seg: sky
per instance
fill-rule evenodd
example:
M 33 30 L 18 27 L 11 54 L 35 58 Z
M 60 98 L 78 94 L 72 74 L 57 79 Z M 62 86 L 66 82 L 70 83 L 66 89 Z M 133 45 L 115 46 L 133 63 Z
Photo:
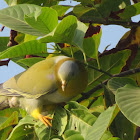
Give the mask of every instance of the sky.
M 111 25 L 103 25 L 101 26 L 102 28 L 102 35 L 100 44 L 99 49 L 100 53 L 101 52 L 105 49 L 106 46 L 111 45 L 107 48 L 109 49 L 114 48 L 122 36 L 128 31 L 130 30 L 127 28 L 121 27 L 123 26 Z M 23 71 L 24 71 L 24 69 L 18 65 L 11 61 L 10 62 L 9 64 L 7 68 L 7 66 L 1 66 L 0 69 L 0 83 L 2 83 L 9 79 L 15 75 Z M 3 36 L 9 36 L 10 29 L 6 28 L 5 28 L 3 32 L 0 32 L 0 37 Z M 0 0 L 1 1 L 0 4 L 0 9 L 6 8 L 7 6 L 7 4 L 3 1 L 5 0 Z M 132 20 L 136 22 L 139 21 L 140 17 L 140 15 L 137 16 L 132 18 Z M 67 2 L 61 2 L 61 4 L 66 5 L 72 4 L 74 5 L 77 3 L 70 3 L 70 1 L 65 1 Z M 1 23 L 0 25 L 0 29 L 2 27 Z

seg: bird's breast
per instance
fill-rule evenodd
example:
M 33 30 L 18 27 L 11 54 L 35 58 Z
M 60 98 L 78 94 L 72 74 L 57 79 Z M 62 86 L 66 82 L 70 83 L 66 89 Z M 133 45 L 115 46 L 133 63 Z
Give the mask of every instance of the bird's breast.
M 47 94 L 43 96 L 40 97 L 42 98 L 45 104 L 46 101 L 46 103 L 50 102 L 51 103 L 56 103 L 56 104 L 69 101 L 71 98 L 69 97 L 64 96 L 61 94 L 60 94 L 58 90 L 52 93 L 48 94 Z

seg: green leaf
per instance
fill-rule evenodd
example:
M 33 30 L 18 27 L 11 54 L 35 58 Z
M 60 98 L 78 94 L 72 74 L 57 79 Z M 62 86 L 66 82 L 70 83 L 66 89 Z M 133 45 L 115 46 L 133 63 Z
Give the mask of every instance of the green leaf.
M 134 138 L 136 130 L 136 126 L 132 123 L 120 112 L 119 112 L 112 123 L 109 129 L 112 133 L 113 134 L 118 137 L 122 140 L 134 140 Z
M 0 23 L 3 25 L 8 27 L 12 29 L 23 33 L 30 34 L 38 36 L 43 35 L 42 33 L 41 33 L 37 30 L 33 28 L 24 21 L 24 16 L 27 15 L 28 15 L 35 12 L 36 11 L 38 11 L 42 8 L 36 5 L 30 4 L 21 4 L 19 5 L 13 6 L 0 10 Z
M 18 125 L 15 126 L 8 139 L 9 140 L 18 140 L 19 139 L 24 140 L 28 138 L 28 134 L 29 135 L 34 133 L 33 126 L 35 123 L 35 121 L 33 117 L 27 115 L 27 116 L 20 120 L 18 124 Z
M 101 114 L 91 128 L 88 129 L 88 132 L 85 138 L 85 140 L 90 140 L 94 138 L 96 140 L 100 140 L 103 135 L 113 120 L 115 115 L 117 115 L 118 111 L 118 109 L 116 112 L 116 105 L 112 107 L 109 107 L 108 109 L 102 113 Z
M 25 21 L 32 27 L 40 32 L 44 34 L 47 34 L 51 32 L 55 28 L 58 23 L 58 16 L 56 11 L 51 8 L 46 7 L 42 7 L 44 8 L 41 8 L 41 10 L 35 11 L 35 12 L 31 14 L 25 15 Z
M 7 45 L 9 41 L 9 37 L 0 37 L 0 52 L 1 52 L 7 49 Z
M 66 110 L 61 107 L 57 107 L 54 114 L 52 125 L 52 134 L 56 135 L 56 134 L 60 136 L 62 135 L 66 127 L 67 123 L 68 120 L 66 119 L 68 119 L 67 116 Z
M 30 4 L 34 4 L 42 6 L 46 6 L 51 7 L 49 6 L 55 5 L 59 2 L 56 2 L 60 0 L 38 0 L 40 1 L 36 0 L 5 0 L 8 5 L 12 6 L 13 5 L 26 3 Z
M 64 134 L 64 140 L 84 140 L 83 136 L 80 134 L 81 133 L 74 130 L 67 130 Z
M 110 131 L 106 131 L 100 140 L 109 140 L 112 136 L 111 132 Z
M 74 130 L 79 131 L 82 135 L 84 138 L 87 134 L 88 128 L 90 128 L 96 120 L 96 117 L 90 113 L 89 113 L 88 109 L 81 105 L 73 101 L 74 102 L 67 103 L 69 104 L 64 107 L 68 109 L 66 110 L 69 110 L 70 116 L 69 122 L 67 126 L 66 130 Z
M 18 112 L 16 111 L 15 110 L 9 118 L 5 117 L 0 117 L 0 130 L 1 130 L 9 126 L 14 125 L 18 123 Z
M 126 77 L 116 77 L 112 78 L 112 79 L 108 81 L 107 85 L 110 90 L 115 94 L 115 93 L 117 90 L 117 89 L 122 87 L 126 85 L 126 84 L 130 84 L 134 86 L 137 86 L 137 84 L 133 79 Z
M 45 59 L 45 58 L 38 57 L 34 57 L 32 58 L 28 58 L 24 59 L 26 58 L 18 60 L 17 62 L 21 63 L 29 67 L 30 67 L 36 63 Z
M 51 132 L 51 128 L 46 127 L 43 122 L 39 121 L 35 124 L 35 128 L 34 126 L 36 134 L 40 140 L 48 140 L 50 137 Z
M 83 44 L 85 34 L 88 28 L 85 24 L 79 21 L 77 21 L 77 27 L 75 31 L 75 32 L 72 42 L 73 45 L 78 47 L 83 51 L 84 51 Z
M 116 93 L 115 92 L 116 97 L 115 97 L 117 104 L 121 111 L 127 119 L 131 121 L 133 123 L 138 126 L 140 126 L 140 88 L 132 85 L 127 84 L 127 85 L 123 87 L 118 89 Z
M 68 105 L 65 105 L 65 108 L 69 110 L 74 109 L 82 109 L 88 111 L 88 109 L 84 106 L 74 101 L 71 101 L 66 104 Z
M 114 106 L 112 105 L 115 104 L 115 97 L 113 93 L 112 94 L 111 89 L 110 91 L 108 87 L 104 85 L 104 97 L 105 101 L 104 102 L 106 103 L 104 103 L 107 108 L 110 106 Z
M 114 54 L 107 55 L 100 58 L 99 57 L 99 61 L 101 68 L 102 69 L 107 72 L 111 74 L 116 74 L 120 72 L 123 67 L 124 65 L 125 67 L 126 62 L 130 55 L 130 51 L 128 50 L 123 50 L 125 51 L 120 51 Z M 86 91 L 88 91 L 96 86 L 105 80 L 109 78 L 109 76 L 103 73 L 97 71 L 93 69 L 89 68 L 88 70 L 89 76 L 89 83 L 87 88 Z M 89 64 L 98 68 L 98 65 L 96 61 L 90 61 Z
M 13 128 L 14 127 L 11 126 L 7 127 L 1 131 L 0 132 L 0 136 L 1 140 L 6 140 L 13 129 Z
M 51 42 L 60 43 L 69 43 L 71 44 L 73 38 L 77 25 L 77 21 L 76 17 L 72 16 L 68 16 L 64 18 L 53 31 L 53 32 L 50 33 L 40 39 L 41 42 L 45 42 L 47 43 Z
M 70 8 L 72 7 L 70 6 L 65 6 L 59 5 L 55 5 L 50 8 L 52 8 L 57 11 L 59 17 L 63 17 L 66 11 Z
M 94 58 L 96 58 L 97 60 L 98 54 L 98 48 L 100 44 L 100 41 L 102 33 L 101 30 L 99 33 L 95 34 L 91 37 L 85 38 L 83 43 L 83 47 L 84 51 L 85 52 L 87 56 Z
M 128 0 L 115 0 L 117 1 L 111 0 L 102 0 L 102 1 L 99 7 L 97 8 L 99 12 L 102 16 L 103 18 L 104 16 L 104 18 L 109 16 L 111 12 L 115 11 L 119 11 L 119 10 L 124 8 L 128 5 L 130 5 L 130 1 Z
M 127 6 L 123 12 L 124 13 L 120 13 L 119 16 L 123 19 L 130 19 L 130 18 L 139 14 L 140 14 L 140 3 L 139 2 L 135 4 L 130 6 Z
M 5 117 L 10 117 L 12 115 L 10 114 L 14 114 L 12 113 L 16 111 L 16 112 L 20 111 L 16 108 L 7 108 L 3 110 L 0 110 L 0 116 Z
M 130 68 L 132 69 L 138 67 L 140 64 L 140 46 L 138 46 L 137 52 L 135 57 L 134 60 L 133 60 Z M 140 27 L 138 27 L 137 30 L 140 30 Z M 139 33 L 140 31 L 138 31 L 138 35 Z M 138 38 L 139 38 L 139 37 L 138 36 Z
M 92 19 L 93 20 L 102 19 L 102 16 L 101 15 L 95 7 L 87 7 L 80 5 L 78 5 L 74 7 L 73 12 L 75 15 L 81 19 L 89 20 Z
M 74 1 L 81 2 L 82 5 L 89 5 L 87 6 L 91 5 L 94 5 L 93 0 L 85 0 L 87 1 L 83 0 L 76 0 Z
M 11 58 L 22 56 L 27 55 L 32 55 L 40 53 L 44 54 L 42 53 L 47 53 L 47 49 L 46 44 L 42 43 L 40 43 L 36 40 L 32 40 L 32 41 L 27 42 L 11 47 L 4 51 L 0 53 L 0 59 Z

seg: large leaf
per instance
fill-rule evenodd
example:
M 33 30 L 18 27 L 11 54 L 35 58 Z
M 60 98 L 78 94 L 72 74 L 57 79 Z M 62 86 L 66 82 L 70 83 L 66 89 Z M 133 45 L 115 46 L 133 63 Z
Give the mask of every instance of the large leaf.
M 131 69 L 138 67 L 140 64 L 140 45 L 137 50 L 137 52 L 135 57 L 131 64 L 131 68 L 130 66 Z M 140 32 L 139 30 L 138 34 L 139 36 Z M 137 27 L 137 31 L 139 28 L 140 31 L 140 26 L 138 29 Z M 136 38 L 139 38 L 137 35 Z
M 85 140 L 92 140 L 94 138 L 96 140 L 100 140 L 103 135 L 113 120 L 116 115 L 117 115 L 118 111 L 118 108 L 117 110 L 116 105 L 112 107 L 109 107 L 108 109 L 102 113 L 101 114 L 91 128 L 88 129 L 88 132 L 85 138 Z
M 37 30 L 28 25 L 24 20 L 24 16 L 27 15 L 28 15 L 35 12 L 36 11 L 41 10 L 41 7 L 37 6 L 38 5 L 28 4 L 22 4 L 14 6 L 13 6 L 0 10 L 0 22 L 1 24 L 10 28 L 17 31 L 25 33 L 34 35 L 39 36 L 44 34 L 41 33 Z
M 82 5 L 94 5 L 93 0 L 85 0 L 87 1 L 83 0 L 76 0 L 74 1 L 81 2 Z
M 0 136 L 1 140 L 6 140 L 13 129 L 12 125 L 11 127 L 10 125 L 9 127 L 7 127 L 4 129 L 0 131 Z
M 0 52 L 1 52 L 7 49 L 7 45 L 9 41 L 9 37 L 0 37 Z
M 83 43 L 83 47 L 84 51 L 85 52 L 87 56 L 94 58 L 97 58 L 98 56 L 98 48 L 99 46 L 102 33 L 101 30 L 99 33 L 95 34 L 91 37 L 85 38 Z
M 70 6 L 65 6 L 59 5 L 55 5 L 50 8 L 52 8 L 56 10 L 58 14 L 59 17 L 63 17 L 66 11 L 70 8 L 72 7 Z
M 64 18 L 58 25 L 54 30 L 54 31 L 49 34 L 45 36 L 40 39 L 41 42 L 46 42 L 46 43 L 50 42 L 61 43 L 71 43 L 75 32 L 75 30 L 77 26 L 77 21 L 76 17 L 72 16 L 67 16 L 69 17 Z
M 130 84 L 136 86 L 137 86 L 136 82 L 130 78 L 124 77 L 116 77 L 112 78 L 111 80 L 109 80 L 107 85 L 110 90 L 115 94 L 115 93 L 117 90 L 117 89 L 122 87 L 126 85 L 126 84 Z
M 58 23 L 58 16 L 56 11 L 51 8 L 46 7 L 45 9 L 45 7 L 43 8 L 40 9 L 42 10 L 36 11 L 33 13 L 25 16 L 25 21 L 31 26 L 35 29 L 44 34 L 48 34 L 49 33 L 55 28 Z
M 33 134 L 34 133 L 33 126 L 35 123 L 35 119 L 34 121 L 33 117 L 27 116 L 20 120 L 19 124 L 18 122 L 18 125 L 15 126 L 8 139 L 9 140 L 14 140 L 18 139 L 25 140 L 27 137 L 28 139 L 28 134 Z
M 136 3 L 136 4 L 126 7 L 124 11 L 122 12 L 124 13 L 120 13 L 119 16 L 124 19 L 129 19 L 133 16 L 135 16 L 139 14 L 140 14 L 140 3 Z
M 7 118 L 8 117 L 0 117 L 0 130 L 1 130 L 9 126 L 14 125 L 18 123 L 18 112 L 16 111 L 14 111 L 11 116 Z
M 73 16 L 67 16 L 67 17 L 63 19 L 53 31 L 53 32 L 50 33 L 40 39 L 41 42 L 45 42 L 47 43 L 51 42 L 60 43 L 67 43 L 71 45 L 77 46 L 81 48 L 83 51 L 83 42 L 86 30 L 87 30 L 87 26 L 83 23 L 79 21 L 77 21 L 77 18 Z
M 45 43 L 40 43 L 36 40 L 32 40 L 32 41 L 27 42 L 11 47 L 4 51 L 0 53 L 0 59 L 11 58 L 22 56 L 27 55 L 36 54 L 43 53 L 41 54 L 46 53 L 47 53 L 47 47 Z
M 49 6 L 55 5 L 59 2 L 56 2 L 60 0 L 5 0 L 8 5 L 12 6 L 13 5 L 26 3 L 30 4 L 34 4 L 42 6 L 46 6 L 51 7 Z
M 126 62 L 130 55 L 130 51 L 128 50 L 123 50 L 125 51 L 121 51 L 114 54 L 112 54 L 99 58 L 99 61 L 101 68 L 102 69 L 107 72 L 111 74 L 116 74 L 120 72 L 123 67 L 124 65 L 125 67 Z M 89 73 L 89 82 L 88 86 L 86 90 L 87 91 L 91 89 L 99 84 L 105 80 L 109 78 L 109 76 L 103 73 L 102 73 L 90 68 L 88 71 Z M 98 65 L 96 61 L 93 61 L 89 62 L 89 64 L 98 68 Z
M 53 125 L 52 130 L 52 134 L 56 135 L 55 134 L 57 133 L 57 135 L 61 136 L 63 133 L 66 127 L 68 119 L 67 114 L 65 109 L 61 107 L 57 107 L 54 114 L 52 125 Z
M 127 84 L 127 85 L 123 87 L 118 89 L 116 93 L 115 92 L 116 98 L 115 97 L 117 104 L 119 107 L 121 111 L 128 120 L 130 120 L 130 121 L 138 126 L 140 126 L 140 88 L 132 85 Z
M 39 121 L 35 124 L 35 128 L 34 126 L 37 137 L 41 140 L 45 140 L 50 138 L 51 134 L 51 128 L 46 127 L 43 122 Z
M 73 45 L 78 47 L 82 49 L 84 52 L 83 43 L 85 34 L 88 28 L 85 24 L 79 21 L 77 21 L 77 27 L 75 31 L 75 34 L 73 38 L 72 43 Z
M 96 117 L 90 113 L 89 114 L 88 109 L 81 105 L 75 102 L 69 102 L 71 103 L 67 103 L 69 104 L 64 107 L 68 110 L 69 110 L 70 116 L 69 122 L 67 128 L 67 130 L 74 130 L 79 131 L 82 135 L 84 137 L 86 136 L 88 132 L 88 128 L 89 128 L 93 125 L 96 120 Z
M 125 8 L 126 5 L 130 5 L 130 1 L 128 0 L 115 0 L 117 1 L 111 0 L 102 0 L 102 1 L 99 7 L 97 8 L 100 14 L 104 17 L 108 17 L 112 11 L 119 11 L 121 9 Z
M 74 7 L 73 11 L 75 15 L 79 18 L 83 20 L 86 19 L 86 20 L 89 19 L 89 20 L 92 19 L 93 20 L 102 19 L 102 16 L 101 15 L 95 7 L 86 7 L 82 5 L 78 5 Z
M 64 134 L 64 140 L 84 140 L 83 136 L 80 134 L 81 133 L 74 130 L 67 130 Z
M 100 23 L 100 21 L 104 21 L 104 18 L 107 18 L 111 13 L 111 12 L 115 11 L 119 11 L 119 10 L 124 8 L 129 5 L 130 5 L 130 0 L 116 0 L 118 1 L 110 0 L 103 0 L 99 2 L 101 3 L 96 6 L 87 7 L 83 5 L 79 5 L 75 6 L 73 10 L 74 14 L 82 20 L 87 20 L 85 21 L 90 20 L 88 21 L 93 20 L 94 22 L 94 20 L 98 21 L 98 19 Z
M 122 140 L 134 140 L 135 133 L 136 129 L 136 126 L 132 123 L 120 112 L 119 112 L 117 116 L 115 118 L 110 127 L 110 131 L 113 132 L 111 133 L 118 137 Z

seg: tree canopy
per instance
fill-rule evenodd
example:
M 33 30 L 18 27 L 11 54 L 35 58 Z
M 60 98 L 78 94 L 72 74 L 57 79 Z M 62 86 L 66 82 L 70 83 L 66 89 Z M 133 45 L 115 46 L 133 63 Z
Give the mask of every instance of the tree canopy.
M 132 140 L 137 139 L 140 132 L 136 131 L 140 125 L 140 67 L 140 22 L 133 22 L 130 18 L 140 14 L 140 0 L 74 0 L 80 3 L 74 6 L 70 5 L 60 5 L 60 0 L 4 0 L 10 6 L 0 11 L 0 22 L 3 26 L 2 30 L 6 27 L 11 28 L 10 37 L 0 37 L 0 66 L 8 65 L 9 61 L 13 61 L 24 68 L 27 69 L 36 63 L 49 57 L 64 55 L 75 58 L 85 65 L 88 72 L 88 85 L 85 91 L 69 102 L 63 107 L 59 106 L 51 115 L 53 118 L 52 122 L 53 126 L 52 128 L 48 128 L 41 122 L 28 115 L 25 110 L 17 108 L 7 108 L 0 111 L 0 140 L 14 140 L 18 139 L 23 140 L 27 139 L 44 140 Z M 114 48 L 109 50 L 105 49 L 101 54 L 98 49 L 102 33 L 101 25 L 119 25 L 125 28 L 131 28 L 120 40 Z M 51 47 L 48 43 L 53 43 Z

